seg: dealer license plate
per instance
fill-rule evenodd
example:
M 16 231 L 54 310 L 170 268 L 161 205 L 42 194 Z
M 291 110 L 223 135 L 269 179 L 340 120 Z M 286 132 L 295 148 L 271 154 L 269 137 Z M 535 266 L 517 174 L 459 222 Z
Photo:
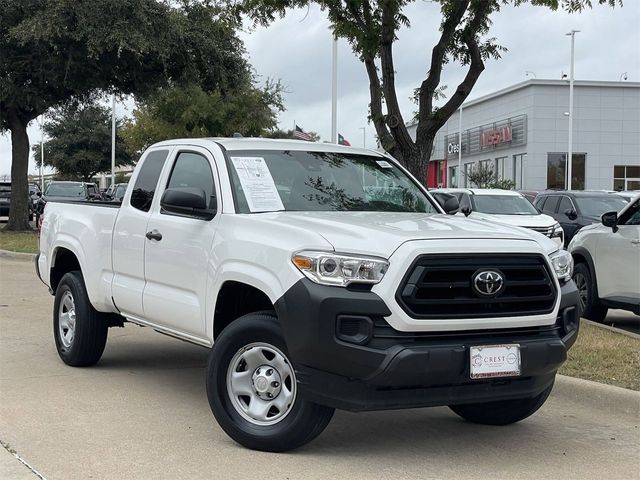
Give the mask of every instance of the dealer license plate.
M 521 367 L 520 348 L 519 344 L 511 344 L 507 345 L 495 345 L 470 347 L 470 377 L 473 379 L 503 377 L 519 376 Z

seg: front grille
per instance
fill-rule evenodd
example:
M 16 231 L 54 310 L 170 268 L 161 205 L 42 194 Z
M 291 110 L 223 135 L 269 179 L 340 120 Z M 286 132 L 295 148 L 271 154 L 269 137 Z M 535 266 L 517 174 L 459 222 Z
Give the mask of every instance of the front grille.
M 556 290 L 551 274 L 542 256 L 535 254 L 491 255 L 460 254 L 462 255 L 422 255 L 414 262 L 397 291 L 396 299 L 405 312 L 413 318 L 426 319 L 484 318 L 492 317 L 521 316 L 551 313 L 555 304 Z M 472 287 L 472 277 L 480 270 L 498 270 L 504 275 L 504 289 L 495 296 L 481 296 Z
M 549 226 L 551 227 L 524 227 L 542 234 L 550 238 L 551 238 L 552 235 L 554 230 L 554 226 Z

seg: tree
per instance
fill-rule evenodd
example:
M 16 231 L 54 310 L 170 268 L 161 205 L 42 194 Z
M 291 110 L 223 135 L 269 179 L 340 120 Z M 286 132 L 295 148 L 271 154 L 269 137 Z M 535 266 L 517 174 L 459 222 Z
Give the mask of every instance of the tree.
M 187 82 L 202 85 L 208 90 L 219 88 L 224 91 L 249 81 L 251 77 L 241 41 L 235 36 L 235 22 L 221 15 L 219 8 L 186 0 L 170 2 L 155 0 L 0 0 L 0 131 L 10 130 L 12 145 L 12 200 L 7 230 L 28 230 L 27 181 L 29 145 L 26 126 L 36 117 L 73 99 L 86 100 L 106 91 L 144 96 L 164 85 Z
M 141 103 L 134 112 L 133 119 L 125 124 L 123 135 L 130 153 L 139 153 L 155 142 L 169 138 L 180 138 L 230 136 L 237 132 L 245 136 L 262 136 L 277 126 L 277 111 L 283 111 L 280 83 L 267 81 L 263 88 L 258 88 L 250 82 L 223 93 L 220 89 L 205 91 L 202 87 L 195 85 L 162 89 Z
M 53 167 L 60 176 L 88 181 L 96 174 L 110 170 L 111 164 L 111 114 L 110 110 L 97 104 L 79 105 L 72 103 L 55 112 L 45 124 L 43 128 L 49 139 L 45 144 L 45 165 Z M 131 157 L 124 148 L 122 138 L 117 127 L 116 144 L 116 166 L 132 164 Z M 40 151 L 40 144 L 32 146 L 37 166 L 41 164 Z
M 415 0 L 318 0 L 314 2 L 310 0 L 225 0 L 236 15 L 248 14 L 257 24 L 268 25 L 278 16 L 284 16 L 287 8 L 304 7 L 315 2 L 327 13 L 335 35 L 348 41 L 366 69 L 370 93 L 370 116 L 382 147 L 407 167 L 419 180 L 426 182 L 427 167 L 436 133 L 467 98 L 485 67 L 485 61 L 490 58 L 499 59 L 505 48 L 497 43 L 496 39 L 487 36 L 491 25 L 491 16 L 508 4 L 518 6 L 526 2 L 556 10 L 560 8 L 570 12 L 578 12 L 591 7 L 596 0 L 436 0 L 441 8 L 440 37 L 431 52 L 430 62 L 426 67 L 427 74 L 418 88 L 417 97 L 418 107 L 416 141 L 410 136 L 400 107 L 396 90 L 396 74 L 394 66 L 393 47 L 399 27 L 411 25 L 409 19 L 403 12 L 406 6 Z M 442 92 L 441 81 L 443 66 L 453 60 L 466 67 L 466 75 L 443 105 L 435 109 L 434 100 Z M 623 0 L 597 0 L 598 4 L 621 5 Z M 419 45 L 412 47 L 411 54 L 419 57 L 425 54 Z M 420 25 L 424 26 L 426 18 L 419 18 Z
M 290 129 L 286 130 L 277 129 L 269 132 L 264 136 L 268 138 L 277 139 L 295 139 L 294 134 L 294 130 Z M 319 142 L 321 139 L 320 135 L 316 132 L 310 131 L 305 133 L 309 134 L 314 142 Z
M 481 163 L 470 168 L 468 172 L 465 172 L 468 181 L 472 183 L 476 188 L 489 188 L 495 181 L 495 176 L 493 168 L 489 165 L 486 165 Z

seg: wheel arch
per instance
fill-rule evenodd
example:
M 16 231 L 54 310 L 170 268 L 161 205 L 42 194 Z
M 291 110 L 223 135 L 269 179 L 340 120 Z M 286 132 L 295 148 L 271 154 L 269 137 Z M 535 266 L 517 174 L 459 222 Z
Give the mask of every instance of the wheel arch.
M 216 297 L 213 319 L 213 337 L 214 341 L 225 328 L 238 318 L 249 313 L 264 312 L 275 312 L 275 308 L 273 303 L 267 294 L 261 289 L 255 286 L 245 282 L 236 280 L 226 280 L 221 286 Z
M 598 291 L 597 281 L 595 269 L 595 265 L 592 257 L 590 253 L 586 248 L 582 247 L 576 247 L 571 253 L 575 264 L 582 263 L 586 264 L 592 279 L 594 287 L 594 292 L 596 293 L 596 297 L 599 298 Z
M 53 292 L 55 292 L 60 281 L 65 274 L 71 271 L 78 270 L 82 273 L 82 267 L 78 255 L 71 249 L 66 246 L 56 246 L 53 251 L 50 269 L 50 287 Z

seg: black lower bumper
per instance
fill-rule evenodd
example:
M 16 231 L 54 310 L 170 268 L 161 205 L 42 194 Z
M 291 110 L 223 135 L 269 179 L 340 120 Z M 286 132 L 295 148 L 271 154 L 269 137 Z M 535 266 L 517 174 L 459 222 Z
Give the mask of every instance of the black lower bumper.
M 314 402 L 347 410 L 375 410 L 485 402 L 532 397 L 542 392 L 552 383 L 557 370 L 566 359 L 567 351 L 577 338 L 579 322 L 578 293 L 572 281 L 562 286 L 562 300 L 556 324 L 551 326 L 510 329 L 455 332 L 406 333 L 394 330 L 384 319 L 390 312 L 383 301 L 374 293 L 319 285 L 305 279 L 295 284 L 275 305 L 282 325 L 290 356 L 295 366 L 299 390 L 304 397 Z M 520 344 L 522 374 L 518 377 L 476 380 L 470 378 L 469 347 L 494 344 Z

